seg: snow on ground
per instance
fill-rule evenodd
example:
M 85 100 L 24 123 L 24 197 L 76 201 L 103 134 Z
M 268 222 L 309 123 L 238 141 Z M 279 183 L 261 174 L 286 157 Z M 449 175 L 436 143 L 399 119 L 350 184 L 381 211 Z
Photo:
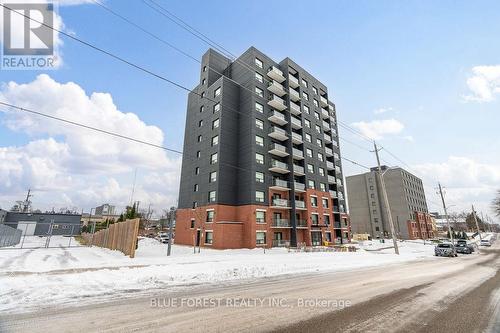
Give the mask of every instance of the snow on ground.
M 393 249 L 380 249 L 391 245 L 390 240 L 383 243 L 376 241 L 364 242 L 357 245 L 360 250 L 356 252 L 324 252 L 302 253 L 289 252 L 283 248 L 268 249 L 214 250 L 201 248 L 201 253 L 194 254 L 192 247 L 173 245 L 171 258 L 166 256 L 168 246 L 153 239 L 141 239 L 134 260 L 119 252 L 95 247 L 84 247 L 64 248 L 68 243 L 69 237 L 52 237 L 49 249 L 0 249 L 0 312 L 21 312 L 47 306 L 85 304 L 100 300 L 126 296 L 134 293 L 160 289 L 167 290 L 176 287 L 188 287 L 194 284 L 221 282 L 289 274 L 347 270 L 429 258 L 433 256 L 433 246 L 422 242 L 400 242 L 400 256 L 396 256 Z M 37 237 L 27 238 L 25 245 L 44 241 Z

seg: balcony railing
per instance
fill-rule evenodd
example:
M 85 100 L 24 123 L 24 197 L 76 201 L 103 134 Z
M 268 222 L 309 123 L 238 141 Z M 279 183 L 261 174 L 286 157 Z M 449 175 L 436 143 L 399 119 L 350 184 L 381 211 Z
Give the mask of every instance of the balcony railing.
M 274 218 L 272 222 L 272 227 L 290 228 L 290 221 L 287 219 L 278 219 Z
M 329 118 L 329 112 L 327 110 L 323 109 L 321 110 L 322 118 L 325 119 Z
M 283 73 L 280 69 L 275 66 L 271 66 L 268 71 L 267 74 L 269 77 L 278 82 L 281 83 L 286 80 L 286 79 L 283 74 Z
M 289 200 L 278 198 L 273 198 L 272 201 L 272 206 L 277 207 L 282 207 L 286 208 L 290 207 L 290 205 Z
M 291 75 L 289 75 L 289 85 L 294 88 L 300 87 L 299 86 L 299 82 L 297 78 Z
M 300 228 L 304 228 L 307 227 L 307 221 L 303 219 L 300 219 L 296 220 L 296 227 Z
M 276 160 L 272 160 L 270 166 L 270 171 L 271 171 L 284 174 L 289 172 L 288 167 L 288 165 L 280 161 Z
M 304 159 L 304 155 L 303 151 L 299 150 L 300 149 L 293 148 L 292 150 L 292 154 L 295 159 Z
M 332 137 L 329 135 L 325 133 L 324 136 L 324 138 L 327 143 L 331 143 L 332 141 Z
M 334 170 L 334 164 L 331 162 L 330 161 L 326 161 L 326 163 L 327 169 L 332 170 Z
M 295 191 L 298 192 L 305 192 L 305 184 L 297 182 L 294 182 Z
M 336 178 L 334 176 L 330 176 L 329 174 L 328 179 L 328 183 L 333 184 L 337 183 L 336 182 Z
M 329 193 L 332 198 L 337 198 L 338 196 L 336 191 L 334 191 L 330 190 Z
M 329 131 L 330 129 L 330 124 L 328 122 L 324 121 L 322 121 L 323 129 L 324 127 L 325 131 Z
M 299 133 L 292 132 L 292 142 L 295 144 L 302 144 L 303 142 L 303 140 L 302 135 L 298 134 Z
M 284 240 L 273 240 L 272 242 L 272 246 L 275 247 L 289 247 L 290 245 L 290 241 Z
M 275 139 L 282 141 L 284 141 L 288 139 L 288 135 L 287 135 L 286 131 L 280 128 L 275 126 L 271 126 L 271 130 L 269 134 L 267 135 Z
M 292 128 L 296 129 L 300 129 L 302 128 L 302 124 L 301 120 L 293 116 L 291 116 L 291 122 Z
M 288 186 L 288 182 L 285 180 L 277 178 L 274 178 L 272 183 L 274 187 L 286 188 L 286 189 L 290 188 Z
M 286 91 L 282 84 L 281 84 L 276 81 L 273 80 L 268 83 L 268 87 L 267 89 L 271 92 L 281 97 L 282 95 L 283 97 L 286 93 Z
M 337 177 L 336 182 L 338 186 L 343 186 L 343 184 L 342 179 L 338 178 Z
M 287 107 L 283 99 L 280 97 L 276 95 L 272 94 L 273 95 L 269 96 L 268 102 L 267 104 L 276 109 L 280 111 L 282 111 L 286 109 Z
M 325 97 L 321 96 L 320 97 L 320 102 L 323 107 L 329 106 L 328 105 L 328 101 Z
M 294 173 L 300 175 L 305 175 L 304 171 L 304 167 L 297 165 L 294 164 L 293 169 Z
M 334 154 L 332 149 L 328 147 L 325 147 L 325 152 L 327 156 L 333 156 Z
M 290 112 L 295 115 L 300 115 L 301 113 L 301 109 L 299 105 L 293 102 L 290 102 Z
M 304 201 L 296 200 L 295 201 L 296 209 L 306 209 L 306 205 Z
M 284 157 L 289 155 L 289 153 L 287 151 L 286 147 L 277 143 L 271 143 L 269 147 L 269 153 L 270 153 L 277 156 Z
M 337 175 L 341 173 L 341 168 L 339 166 L 335 166 L 335 171 Z
M 329 104 L 328 107 L 329 111 L 334 112 L 335 112 L 335 107 L 333 105 Z
M 338 153 L 334 153 L 334 158 L 335 160 L 339 160 L 340 158 Z
M 279 125 L 284 125 L 288 123 L 286 120 L 285 116 L 281 113 L 273 110 L 273 111 L 270 112 L 269 115 L 268 119 L 272 122 Z
M 300 100 L 300 96 L 299 92 L 298 92 L 295 90 L 291 88 L 289 89 L 290 99 L 295 102 L 296 102 Z

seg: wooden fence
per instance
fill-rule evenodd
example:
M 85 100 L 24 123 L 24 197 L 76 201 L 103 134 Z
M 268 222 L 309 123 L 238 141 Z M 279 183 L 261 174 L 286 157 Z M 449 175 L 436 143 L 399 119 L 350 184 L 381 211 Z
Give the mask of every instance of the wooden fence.
M 137 242 L 139 226 L 139 218 L 135 219 L 129 220 L 112 224 L 106 229 L 98 231 L 94 234 L 90 233 L 83 233 L 82 236 L 86 244 L 120 251 L 134 259 Z

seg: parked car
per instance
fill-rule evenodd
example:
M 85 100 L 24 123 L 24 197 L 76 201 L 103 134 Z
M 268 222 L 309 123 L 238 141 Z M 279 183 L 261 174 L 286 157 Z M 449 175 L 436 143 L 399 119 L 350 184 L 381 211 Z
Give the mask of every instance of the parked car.
M 457 253 L 456 249 L 454 245 L 450 243 L 442 243 L 435 246 L 435 256 L 436 256 L 457 257 Z
M 467 245 L 469 244 L 460 243 L 455 246 L 455 248 L 457 253 L 470 254 L 473 252 L 472 248 Z
M 169 237 L 168 233 L 164 232 L 159 232 L 157 238 L 157 240 L 163 243 L 168 243 L 169 239 Z
M 457 247 L 460 245 L 463 245 L 470 249 L 470 253 L 475 252 L 477 244 L 476 246 L 472 244 L 467 242 L 466 240 L 461 239 L 457 241 Z M 457 250 L 457 252 L 461 253 L 465 253 L 463 252 L 461 252 Z
M 490 240 L 486 239 L 482 239 L 480 243 L 481 247 L 482 246 L 490 247 L 491 245 L 491 244 Z

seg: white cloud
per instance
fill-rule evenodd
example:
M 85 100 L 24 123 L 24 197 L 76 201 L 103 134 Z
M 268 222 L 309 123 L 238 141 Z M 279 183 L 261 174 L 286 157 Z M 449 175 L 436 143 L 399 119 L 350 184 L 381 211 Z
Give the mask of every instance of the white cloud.
M 490 102 L 495 100 L 495 95 L 500 93 L 500 65 L 493 65 L 491 66 L 476 66 L 472 68 L 473 75 L 467 81 L 467 85 L 471 91 L 473 95 L 468 95 L 463 98 L 467 101 L 486 102 Z
M 52 201 L 60 200 L 64 194 L 76 205 L 92 205 L 107 201 L 120 205 L 127 205 L 130 195 L 130 185 L 134 168 L 138 168 L 141 175 L 136 192 L 136 199 L 167 207 L 174 204 L 177 196 L 180 167 L 180 157 L 168 157 L 164 151 L 56 121 L 22 112 L 0 108 L 5 115 L 4 125 L 9 129 L 29 135 L 33 140 L 24 146 L 0 148 L 0 203 L 7 205 L 12 193 L 22 193 L 29 188 L 49 193 Z M 158 127 L 145 124 L 136 114 L 119 111 L 108 93 L 92 93 L 89 97 L 80 86 L 72 82 L 61 84 L 44 74 L 39 76 L 32 82 L 25 84 L 11 82 L 4 84 L 0 92 L 0 100 L 13 104 L 109 131 L 126 135 L 159 145 L 163 144 L 164 134 Z
M 395 119 L 387 119 L 385 120 L 376 120 L 369 122 L 357 122 L 350 124 L 354 127 L 360 131 L 364 135 L 374 140 L 381 140 L 384 136 L 398 134 L 402 132 L 404 128 L 404 124 L 399 121 Z
M 391 107 L 381 107 L 383 108 L 379 108 L 374 110 L 374 114 L 381 114 L 389 112 L 393 110 L 393 108 Z
M 472 203 L 486 214 L 490 209 L 490 202 L 494 197 L 495 193 L 500 187 L 500 165 L 495 165 L 478 162 L 468 157 L 450 156 L 446 161 L 439 163 L 427 163 L 414 166 L 414 170 L 425 179 L 433 179 L 441 182 L 446 189 L 446 199 L 449 206 L 456 205 L 450 210 L 455 211 L 470 210 Z M 428 193 L 434 193 L 433 186 L 438 185 L 425 183 L 429 188 Z M 438 196 L 434 196 L 436 200 L 439 200 Z

